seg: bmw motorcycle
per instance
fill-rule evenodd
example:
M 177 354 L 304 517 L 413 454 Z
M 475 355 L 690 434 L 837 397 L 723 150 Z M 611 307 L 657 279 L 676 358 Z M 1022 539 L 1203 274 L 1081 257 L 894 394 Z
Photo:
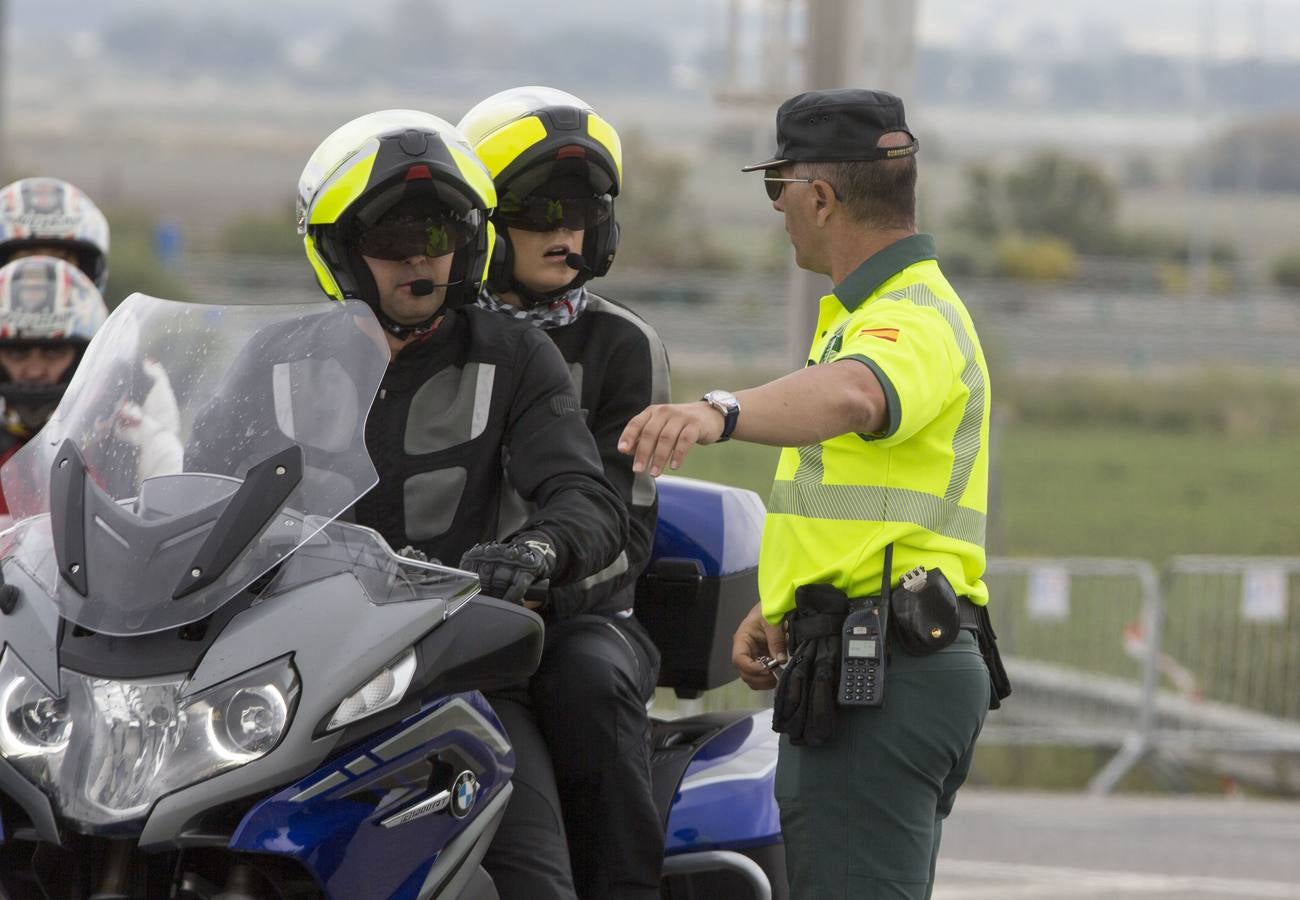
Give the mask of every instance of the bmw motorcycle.
M 364 422 L 388 361 L 382 330 L 365 305 L 207 306 L 136 295 L 121 304 L 92 342 L 50 424 L 0 472 L 15 522 L 0 544 L 0 897 L 33 898 L 496 898 L 496 890 L 480 863 L 510 799 L 514 754 L 507 734 L 481 692 L 527 679 L 540 659 L 543 625 L 534 612 L 481 595 L 473 574 L 398 556 L 376 532 L 339 519 L 378 479 L 364 445 Z M 655 722 L 655 785 L 668 836 L 664 897 L 783 896 L 782 847 L 772 792 L 775 744 L 765 713 L 729 713 Z M 761 505 L 752 493 L 666 478 L 655 560 L 638 586 L 638 604 L 665 654 L 663 682 L 685 696 L 730 680 L 728 639 L 752 601 Z

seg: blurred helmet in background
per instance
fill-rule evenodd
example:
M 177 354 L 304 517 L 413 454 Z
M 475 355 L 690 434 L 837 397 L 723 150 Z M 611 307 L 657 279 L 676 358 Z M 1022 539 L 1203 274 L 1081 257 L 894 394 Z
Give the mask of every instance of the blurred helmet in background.
M 71 346 L 77 351 L 72 363 L 56 383 L 20 383 L 12 381 L 4 368 L 0 366 L 0 392 L 6 412 L 39 410 L 39 415 L 25 415 L 33 428 L 37 428 L 62 397 L 89 342 L 107 318 L 108 310 L 97 288 L 77 267 L 61 259 L 43 256 L 30 256 L 16 260 L 0 268 L 0 348 L 38 349 L 42 347 Z
M 55 178 L 36 177 L 16 181 L 0 189 L 0 266 L 22 255 L 35 255 L 53 250 L 67 252 L 101 292 L 107 283 L 107 256 L 109 248 L 109 227 L 104 215 L 84 193 L 72 184 Z

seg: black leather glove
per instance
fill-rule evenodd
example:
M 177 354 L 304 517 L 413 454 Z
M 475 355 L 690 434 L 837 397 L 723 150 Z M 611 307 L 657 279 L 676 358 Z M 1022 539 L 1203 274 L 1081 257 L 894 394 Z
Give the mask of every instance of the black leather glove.
M 470 548 L 461 559 L 460 568 L 478 574 L 483 591 L 487 594 L 509 602 L 520 603 L 529 587 L 535 582 L 549 578 L 555 566 L 556 554 L 549 538 L 541 532 L 532 531 L 522 533 L 505 542 L 480 543 Z
M 793 744 L 815 746 L 829 742 L 834 736 L 837 707 L 836 694 L 839 679 L 841 631 L 848 608 L 847 596 L 830 585 L 817 584 L 800 587 L 796 592 L 796 609 L 788 619 L 790 644 L 793 649 L 790 660 L 778 684 L 774 700 L 772 727 L 777 732 L 786 733 Z

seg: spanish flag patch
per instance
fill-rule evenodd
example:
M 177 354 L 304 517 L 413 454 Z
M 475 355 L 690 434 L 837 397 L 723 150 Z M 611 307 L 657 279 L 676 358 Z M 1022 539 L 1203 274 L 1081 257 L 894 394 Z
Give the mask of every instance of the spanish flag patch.
M 897 342 L 899 337 L 899 329 L 895 328 L 864 328 L 858 334 L 870 336 L 893 342 Z

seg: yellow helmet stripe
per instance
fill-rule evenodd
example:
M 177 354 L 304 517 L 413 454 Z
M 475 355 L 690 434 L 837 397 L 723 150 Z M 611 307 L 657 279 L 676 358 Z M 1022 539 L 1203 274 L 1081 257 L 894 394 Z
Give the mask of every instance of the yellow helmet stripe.
M 547 129 L 538 116 L 529 116 L 512 122 L 489 135 L 475 148 L 476 153 L 486 166 L 491 176 L 495 178 L 529 148 L 547 137 Z
M 489 272 L 497 238 L 495 227 L 490 220 L 486 225 L 487 231 L 487 248 L 484 258 L 484 262 L 483 271 L 480 273 L 482 281 L 486 282 Z
M 615 162 L 619 184 L 621 185 L 623 177 L 621 143 L 616 131 L 610 124 L 593 112 L 588 114 L 588 132 L 591 137 L 605 147 Z
M 377 148 L 365 156 L 355 159 L 347 168 L 336 173 L 329 183 L 323 186 L 312 205 L 309 216 L 308 225 L 333 224 L 348 206 L 361 195 L 368 183 L 378 152 Z
M 333 299 L 342 302 L 344 298 L 343 292 L 315 245 L 313 238 L 310 234 L 303 237 L 306 254 L 324 291 Z
M 453 144 L 447 142 L 446 146 L 465 181 L 478 193 L 486 208 L 490 210 L 496 206 L 497 202 L 496 189 L 491 177 L 479 161 Z

